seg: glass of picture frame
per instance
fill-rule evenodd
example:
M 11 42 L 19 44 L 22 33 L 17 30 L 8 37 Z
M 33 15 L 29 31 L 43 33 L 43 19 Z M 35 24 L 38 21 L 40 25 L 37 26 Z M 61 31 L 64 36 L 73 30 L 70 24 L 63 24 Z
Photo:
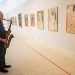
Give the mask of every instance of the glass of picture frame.
M 28 26 L 28 14 L 25 14 L 24 17 L 25 22 L 25 26 Z
M 58 7 L 54 7 L 56 8 L 52 8 L 48 9 L 48 29 L 49 31 L 53 31 L 57 32 L 58 30 Z
M 17 25 L 17 17 L 16 16 L 14 17 L 15 25 Z
M 41 11 L 37 11 L 37 24 L 39 29 L 44 29 L 44 11 L 42 9 Z
M 18 15 L 19 26 L 22 27 L 22 14 L 20 12 Z
M 66 31 L 69 33 L 75 33 L 75 5 L 68 5 L 67 7 L 66 20 Z
M 34 28 L 35 24 L 35 14 L 33 13 L 34 14 L 30 14 L 30 18 L 31 26 L 33 26 Z
M 11 17 L 12 24 L 14 25 L 14 17 Z

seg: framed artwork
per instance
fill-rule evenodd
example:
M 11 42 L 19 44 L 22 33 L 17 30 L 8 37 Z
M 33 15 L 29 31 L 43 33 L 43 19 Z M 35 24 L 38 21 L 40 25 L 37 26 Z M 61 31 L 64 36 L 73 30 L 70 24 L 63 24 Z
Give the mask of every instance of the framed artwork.
M 30 14 L 30 16 L 31 26 L 35 26 L 35 14 Z
M 28 26 L 28 14 L 25 14 L 24 18 L 25 20 L 25 26 Z
M 10 19 L 11 21 L 12 26 L 13 25 L 13 21 L 12 18 L 14 17 L 11 17 Z
M 18 15 L 18 18 L 19 26 L 22 27 L 22 16 L 20 12 Z
M 37 24 L 39 29 L 44 29 L 44 11 L 37 11 Z
M 10 17 L 11 23 L 12 21 L 12 17 Z
M 14 25 L 14 17 L 11 17 L 12 24 Z
M 70 33 L 75 33 L 75 5 L 69 5 L 68 4 L 67 9 L 66 22 L 66 31 Z
M 51 31 L 56 31 L 57 33 L 58 29 L 58 7 L 54 7 L 56 8 L 52 8 L 48 9 L 48 30 Z
M 12 25 L 13 23 L 13 17 L 11 17 Z
M 14 17 L 15 25 L 17 25 L 17 17 L 16 16 Z

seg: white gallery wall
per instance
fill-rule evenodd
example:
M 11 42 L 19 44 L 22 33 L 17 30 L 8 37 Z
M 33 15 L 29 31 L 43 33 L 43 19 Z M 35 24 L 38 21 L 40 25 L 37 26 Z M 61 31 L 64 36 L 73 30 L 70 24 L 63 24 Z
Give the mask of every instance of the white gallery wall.
M 4 14 L 5 17 L 6 14 L 5 8 L 6 6 L 6 2 L 7 0 L 6 1 L 2 0 L 1 2 L 0 0 L 0 12 L 1 10 Z
M 13 9 L 21 4 L 26 1 L 28 0 L 7 0 L 6 3 L 6 8 L 5 6 L 6 12 L 7 12 Z
M 19 4 L 19 6 L 12 7 L 12 6 L 13 5 L 11 1 L 11 4 L 7 11 L 7 17 L 11 17 L 16 16 L 17 18 L 17 25 L 14 25 L 14 30 L 16 30 L 23 34 L 23 36 L 27 37 L 31 39 L 33 39 L 46 44 L 46 45 L 51 46 L 58 49 L 63 50 L 75 51 L 75 34 L 69 33 L 66 32 L 66 9 L 67 5 L 71 4 L 75 4 L 75 0 L 29 0 L 25 1 L 23 0 L 22 4 Z M 50 31 L 48 29 L 48 9 L 51 8 L 55 8 L 53 7 L 58 7 L 58 32 Z M 44 11 L 44 29 L 39 29 L 37 23 L 37 11 L 39 11 L 42 10 Z M 33 14 L 31 13 L 35 13 L 35 27 L 32 27 L 30 24 L 30 14 Z M 21 13 L 22 15 L 22 27 L 19 27 L 18 22 L 18 14 Z M 24 15 L 27 14 L 28 14 L 28 27 L 25 26 Z M 9 6 L 10 2 L 7 4 L 7 8 Z M 17 3 L 16 0 L 14 2 L 15 5 Z M 12 11 L 11 9 L 12 8 Z

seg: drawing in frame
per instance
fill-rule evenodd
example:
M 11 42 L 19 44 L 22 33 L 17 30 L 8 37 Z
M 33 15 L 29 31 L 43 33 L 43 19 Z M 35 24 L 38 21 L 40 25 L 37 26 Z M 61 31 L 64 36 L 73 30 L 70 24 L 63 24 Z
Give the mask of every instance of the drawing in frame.
M 22 27 L 22 14 L 20 13 L 19 12 L 18 17 L 19 26 Z M 15 18 L 14 17 L 14 19 L 15 19 Z
M 48 9 L 48 29 L 49 31 L 53 31 L 58 32 L 58 7 L 54 7 L 56 8 L 52 8 Z
M 24 17 L 25 22 L 25 26 L 28 26 L 28 14 L 25 14 Z
M 15 25 L 17 25 L 17 17 L 16 16 L 14 17 Z
M 44 11 L 42 9 L 41 11 L 37 11 L 37 24 L 39 29 L 44 29 Z
M 13 25 L 13 19 L 12 18 L 14 17 L 11 17 L 11 21 Z
M 35 14 L 33 13 L 34 14 L 30 14 L 30 18 L 31 26 L 33 26 L 34 28 L 35 24 Z
M 14 26 L 14 17 L 11 17 L 12 23 Z
M 73 5 L 68 5 L 67 8 L 66 21 L 66 32 L 71 33 L 75 33 L 75 4 Z

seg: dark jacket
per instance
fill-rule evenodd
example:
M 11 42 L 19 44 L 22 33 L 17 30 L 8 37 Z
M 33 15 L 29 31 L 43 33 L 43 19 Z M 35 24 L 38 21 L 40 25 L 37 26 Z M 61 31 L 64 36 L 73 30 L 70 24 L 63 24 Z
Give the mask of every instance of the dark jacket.
M 6 37 L 6 31 L 4 27 L 2 22 L 0 22 L 0 38 L 1 38 L 5 39 Z M 1 46 L 5 44 L 4 43 L 0 41 L 0 44 Z

